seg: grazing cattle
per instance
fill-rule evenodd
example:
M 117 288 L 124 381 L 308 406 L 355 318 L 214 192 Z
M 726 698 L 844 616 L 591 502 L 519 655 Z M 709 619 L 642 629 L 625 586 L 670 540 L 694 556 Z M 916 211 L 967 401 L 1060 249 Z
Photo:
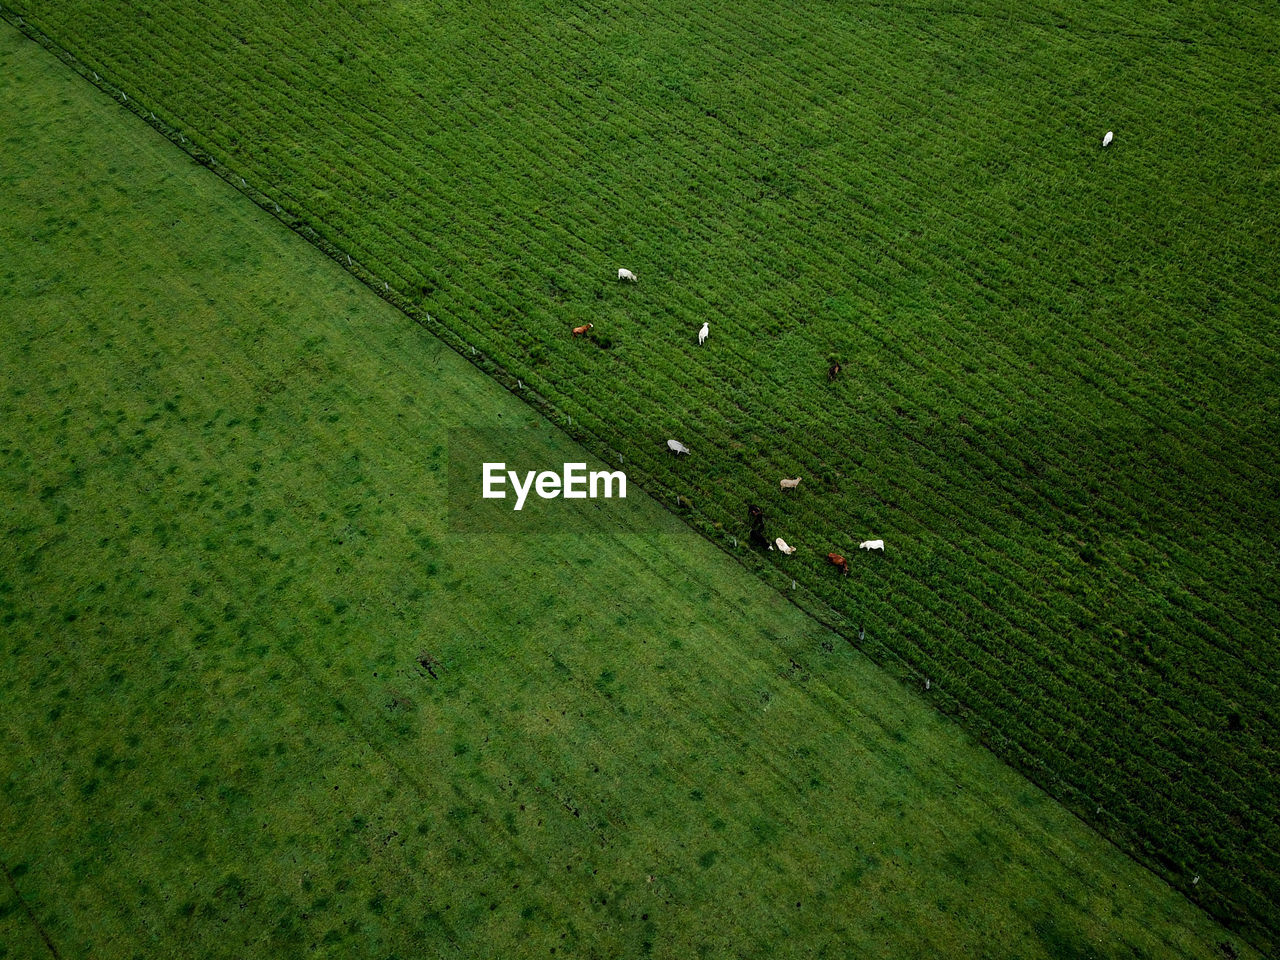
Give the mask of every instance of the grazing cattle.
M 637 277 L 633 272 L 625 268 L 620 268 L 618 271 L 618 280 L 620 281 L 627 280 L 625 281 L 637 282 Z
M 796 548 L 788 545 L 782 538 L 777 538 L 775 542 L 777 549 L 785 554 L 790 555 L 794 554 Z
M 1113 141 L 1114 135 L 1113 131 L 1107 131 L 1102 141 L 1102 145 L 1104 148 L 1108 146 Z
M 780 486 L 782 491 L 793 490 L 798 486 L 802 478 L 798 477 L 794 479 L 787 479 L 785 478 L 780 480 Z
M 842 368 L 839 363 L 833 363 L 828 371 L 829 382 L 833 382 L 841 372 Z
M 588 324 L 572 328 L 572 335 L 574 338 L 587 333 L 593 328 L 593 323 L 586 323 Z
M 709 335 L 709 323 L 704 322 L 698 333 L 698 342 L 700 346 L 704 344 Z
M 687 455 L 691 452 L 685 445 L 673 439 L 669 439 L 667 442 L 668 449 L 675 455 Z
M 842 555 L 835 553 L 829 553 L 827 556 L 828 561 L 842 571 L 846 577 L 849 573 L 849 567 L 848 560 Z
M 880 539 L 859 542 L 859 547 L 868 550 L 884 550 L 884 541 Z

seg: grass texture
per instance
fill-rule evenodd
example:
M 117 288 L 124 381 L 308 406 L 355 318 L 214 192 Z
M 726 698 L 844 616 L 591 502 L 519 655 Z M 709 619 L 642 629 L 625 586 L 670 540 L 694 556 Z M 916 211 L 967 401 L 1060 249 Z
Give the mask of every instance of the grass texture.
M 100 84 L 307 235 L 480 366 L 526 393 L 608 463 L 624 456 L 631 475 L 748 563 L 834 624 L 898 677 L 908 680 L 1075 811 L 1273 953 L 1280 947 L 1280 695 L 1276 318 L 1280 47 L 1277 12 L 1256 4 L 977 0 L 965 5 L 826 3 L 465 4 L 446 2 L 292 4 L 19 0 L 5 6 L 71 52 Z M 764 505 L 770 530 L 802 548 L 793 559 L 746 556 L 747 503 Z M 888 556 L 859 559 L 846 582 L 823 559 L 883 537 Z M 668 436 L 694 450 L 687 463 L 667 457 Z M 796 496 L 780 496 L 778 478 L 804 477 Z M 611 280 L 620 265 L 639 273 L 636 286 Z M 594 322 L 591 339 L 570 340 L 570 326 Z M 698 350 L 694 334 L 705 320 L 712 337 Z
M 0 248 L 0 660 L 0 863 L 0 957 L 639 957 L 742 956 L 1203 957 L 1248 947 L 967 738 L 954 724 L 701 538 L 661 534 L 478 536 L 451 531 L 445 466 L 451 432 L 510 430 L 512 459 L 560 458 L 573 447 L 547 422 L 12 29 L 0 28 Z

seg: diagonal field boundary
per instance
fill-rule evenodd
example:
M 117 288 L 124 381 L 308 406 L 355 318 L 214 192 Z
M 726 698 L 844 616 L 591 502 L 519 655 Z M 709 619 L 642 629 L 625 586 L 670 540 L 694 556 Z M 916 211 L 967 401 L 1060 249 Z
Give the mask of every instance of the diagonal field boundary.
M 218 162 L 184 132 L 172 128 L 105 79 L 79 63 L 74 57 L 1 4 L 0 13 L 27 36 L 55 54 L 59 59 L 146 122 L 202 165 L 207 167 L 294 232 L 319 249 L 406 316 L 415 321 L 509 391 L 527 402 L 579 442 L 583 437 L 544 398 L 525 388 L 496 361 L 471 347 L 340 248 L 324 239 L 287 209 Z M 815 619 L 851 640 L 855 625 L 847 618 L 818 601 L 782 590 L 782 594 Z M 956 16 L 984 16 L 965 10 L 932 10 L 926 6 L 876 4 L 887 9 L 902 9 Z M 876 657 L 881 661 L 890 656 L 899 664 L 899 680 L 916 672 L 901 656 L 876 644 Z M 1015 764 L 1021 774 L 1053 794 L 1060 794 L 1064 785 L 1060 783 L 1051 792 L 1026 764 Z M 713 535 L 706 538 L 721 547 L 722 551 L 757 573 L 756 566 L 728 550 L 727 543 Z M 1150 36 L 1146 39 L 1183 43 L 1197 42 L 1174 37 Z M 1073 29 L 1067 23 L 1035 23 L 1047 29 Z M 1135 850 L 1116 844 L 1127 855 L 1144 862 L 1148 861 Z M 840 625 L 814 612 L 814 605 L 835 616 Z M 40 933 L 56 957 L 58 953 L 42 929 Z M 1108 834 L 1076 814 L 1078 818 L 1102 835 Z M 670 513 L 675 514 L 662 498 L 658 499 Z M 1152 869 L 1158 876 L 1166 872 L 1156 867 Z M 1063 805 L 1074 813 L 1072 805 Z

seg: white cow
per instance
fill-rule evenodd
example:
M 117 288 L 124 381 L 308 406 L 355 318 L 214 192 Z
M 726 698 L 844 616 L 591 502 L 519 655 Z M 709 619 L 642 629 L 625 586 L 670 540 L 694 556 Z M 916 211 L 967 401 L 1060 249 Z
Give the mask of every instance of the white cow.
M 1102 146 L 1105 148 L 1113 141 L 1114 135 L 1113 131 L 1107 131 L 1102 141 Z
M 700 346 L 705 342 L 709 335 L 709 323 L 705 321 L 698 333 L 698 342 Z
M 776 538 L 775 543 L 778 550 L 788 555 L 794 554 L 796 548 L 788 545 L 782 538 Z
M 868 550 L 884 550 L 884 541 L 880 539 L 859 542 L 859 547 Z
M 801 481 L 802 478 L 798 477 L 793 479 L 789 479 L 785 478 L 780 480 L 780 486 L 783 491 L 795 489 Z
M 633 272 L 625 268 L 620 268 L 618 271 L 618 280 L 621 281 L 625 280 L 633 282 L 637 282 L 637 277 Z
M 685 445 L 673 439 L 669 439 L 667 442 L 667 446 L 670 451 L 677 455 L 687 455 L 691 452 Z

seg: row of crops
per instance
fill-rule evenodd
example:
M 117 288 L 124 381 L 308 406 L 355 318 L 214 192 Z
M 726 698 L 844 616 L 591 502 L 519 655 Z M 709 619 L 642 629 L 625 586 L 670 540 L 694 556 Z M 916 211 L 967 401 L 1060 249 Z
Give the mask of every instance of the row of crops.
M 436 333 L 548 409 L 600 455 L 659 496 L 773 582 L 863 645 L 1081 815 L 1265 948 L 1280 935 L 1276 530 L 1276 197 L 1264 173 L 1277 145 L 1275 17 L 1241 9 L 1226 18 L 1119 3 L 1104 15 L 1065 0 L 1027 20 L 1016 5 L 989 3 L 964 13 L 845 5 L 715 7 L 648 3 L 622 11 L 603 5 L 268 5 L 162 0 L 139 12 L 114 2 L 9 3 L 5 13 L 48 35 L 133 106 L 304 229 Z M 748 555 L 747 502 L 765 506 L 769 532 L 801 547 L 794 557 Z M 846 580 L 823 560 L 830 549 L 857 560 Z M 851 556 L 866 537 L 884 537 L 886 556 Z M 693 448 L 687 461 L 667 456 L 668 436 Z M 778 477 L 805 477 L 795 494 L 779 493 Z M 635 286 L 611 280 L 620 265 L 639 273 Z M 590 321 L 592 338 L 572 341 L 569 328 Z M 712 338 L 699 350 L 694 333 L 707 320 Z M 1097 141 L 1111 127 L 1118 140 L 1104 153 Z

